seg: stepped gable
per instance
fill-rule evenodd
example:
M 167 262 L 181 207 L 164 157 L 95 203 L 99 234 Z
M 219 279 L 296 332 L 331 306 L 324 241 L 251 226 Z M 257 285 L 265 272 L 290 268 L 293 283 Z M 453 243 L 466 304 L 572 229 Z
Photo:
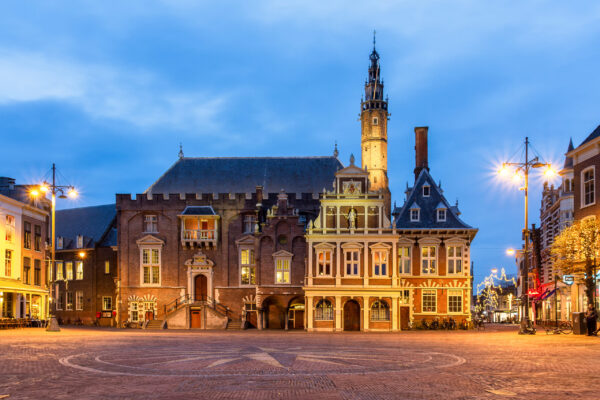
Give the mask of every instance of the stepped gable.
M 344 167 L 336 157 L 330 156 L 323 157 L 242 157 L 192 158 L 182 157 L 176 162 L 153 184 L 144 192 L 148 194 L 171 193 L 250 193 L 255 191 L 256 186 L 262 186 L 264 193 L 278 193 L 283 189 L 288 193 L 321 193 L 323 189 L 332 190 L 335 172 Z
M 84 248 L 92 247 L 102 240 L 108 243 L 113 242 L 116 246 L 116 232 L 109 231 L 116 217 L 116 208 L 115 204 L 104 205 L 60 210 L 56 210 L 56 237 L 63 237 L 63 249 L 71 249 L 76 247 L 76 239 L 78 235 L 82 235 L 84 239 Z
M 422 168 L 417 178 L 413 187 L 409 189 L 409 193 L 405 202 L 404 206 L 394 211 L 396 218 L 396 229 L 474 229 L 459 218 L 458 207 L 450 205 L 443 195 L 441 190 L 435 182 L 426 168 Z M 415 207 L 415 203 L 420 210 L 420 217 L 419 221 L 411 222 L 410 217 L 410 209 Z M 437 221 L 437 209 L 442 207 L 446 208 L 446 221 L 440 222 Z M 430 185 L 430 196 L 423 196 L 423 185 Z

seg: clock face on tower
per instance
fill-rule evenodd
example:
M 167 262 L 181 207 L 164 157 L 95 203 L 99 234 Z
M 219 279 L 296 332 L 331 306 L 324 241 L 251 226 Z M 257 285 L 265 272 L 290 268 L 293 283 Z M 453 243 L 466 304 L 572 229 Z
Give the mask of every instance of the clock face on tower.
M 343 182 L 343 192 L 344 194 L 353 195 L 357 195 L 361 193 L 361 185 L 359 181 L 345 181 L 347 182 Z

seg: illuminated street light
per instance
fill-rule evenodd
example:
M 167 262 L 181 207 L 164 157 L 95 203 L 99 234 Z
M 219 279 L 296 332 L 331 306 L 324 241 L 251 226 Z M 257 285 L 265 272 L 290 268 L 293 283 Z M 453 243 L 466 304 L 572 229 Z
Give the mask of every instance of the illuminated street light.
M 509 248 L 506 250 L 506 254 L 510 256 L 514 255 L 515 254 L 515 250 L 513 248 Z
M 80 258 L 84 258 L 86 257 L 86 253 L 82 251 L 83 252 L 79 252 L 78 254 Z

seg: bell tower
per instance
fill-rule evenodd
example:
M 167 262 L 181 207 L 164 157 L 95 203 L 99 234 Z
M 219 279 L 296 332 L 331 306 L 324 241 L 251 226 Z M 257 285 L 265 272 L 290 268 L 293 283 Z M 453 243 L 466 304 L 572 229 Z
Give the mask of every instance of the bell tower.
M 389 193 L 387 171 L 387 124 L 389 115 L 388 112 L 388 100 L 383 98 L 383 91 L 384 87 L 380 72 L 379 57 L 375 47 L 375 34 L 374 32 L 373 43 L 373 50 L 370 56 L 370 65 L 368 71 L 368 77 L 365 83 L 365 94 L 363 99 L 361 99 L 361 111 L 360 115 L 362 136 L 361 138 L 362 156 L 361 160 L 362 168 L 366 168 L 369 174 L 370 190 L 376 191 L 379 190 Z

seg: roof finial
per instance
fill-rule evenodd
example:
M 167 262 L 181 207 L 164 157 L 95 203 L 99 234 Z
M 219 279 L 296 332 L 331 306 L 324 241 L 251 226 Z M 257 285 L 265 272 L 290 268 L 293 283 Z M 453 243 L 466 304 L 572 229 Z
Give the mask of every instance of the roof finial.
M 333 155 L 336 159 L 338 157 L 339 153 L 337 146 L 337 141 L 335 141 L 335 145 Z
M 375 51 L 376 45 L 376 30 L 374 30 L 373 33 L 373 48 Z
M 182 147 L 182 143 L 180 141 L 180 147 L 179 145 L 180 149 L 178 155 L 179 159 L 181 159 L 185 156 L 184 155 Z
M 353 154 L 351 154 L 350 157 L 350 165 L 352 165 L 353 166 L 355 162 L 355 158 Z

